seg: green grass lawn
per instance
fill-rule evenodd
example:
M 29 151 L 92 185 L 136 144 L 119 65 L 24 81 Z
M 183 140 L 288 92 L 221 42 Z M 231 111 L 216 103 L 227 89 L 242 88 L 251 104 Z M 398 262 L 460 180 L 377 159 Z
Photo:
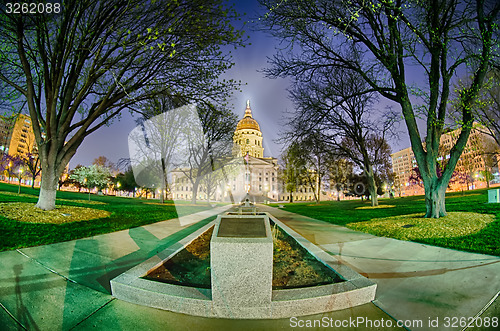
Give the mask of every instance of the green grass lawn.
M 22 222 L 7 218 L 0 214 L 0 251 L 24 247 L 34 246 L 70 240 L 127 229 L 177 217 L 177 210 L 182 216 L 209 208 L 206 203 L 201 202 L 196 205 L 186 203 L 177 205 L 178 211 L 171 200 L 163 205 L 157 200 L 150 200 L 133 198 L 91 195 L 91 202 L 88 201 L 88 194 L 62 191 L 58 191 L 56 206 L 71 206 L 84 207 L 108 211 L 110 216 L 96 219 L 60 224 L 50 224 Z M 21 195 L 17 194 L 18 186 L 0 183 L 0 204 L 10 202 L 22 202 L 34 204 L 37 202 L 39 190 L 21 186 Z
M 283 205 L 285 210 L 376 235 L 424 243 L 448 248 L 500 256 L 500 204 L 487 204 L 487 189 L 471 191 L 447 193 L 446 198 L 446 208 L 450 215 L 442 219 L 434 220 L 423 219 L 425 208 L 424 196 L 418 196 L 390 199 L 379 199 L 380 206 L 372 208 L 369 201 L 354 200 L 322 202 L 318 205 L 314 203 L 296 203 Z M 493 216 L 477 217 L 471 213 L 488 214 Z M 411 224 L 410 227 L 405 228 L 401 226 Z

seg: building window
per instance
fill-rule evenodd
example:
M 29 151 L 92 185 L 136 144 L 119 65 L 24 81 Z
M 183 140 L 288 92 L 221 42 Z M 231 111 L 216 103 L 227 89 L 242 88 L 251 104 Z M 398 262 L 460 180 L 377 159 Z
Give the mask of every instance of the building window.
M 247 137 L 246 142 L 248 145 L 249 143 L 249 139 Z

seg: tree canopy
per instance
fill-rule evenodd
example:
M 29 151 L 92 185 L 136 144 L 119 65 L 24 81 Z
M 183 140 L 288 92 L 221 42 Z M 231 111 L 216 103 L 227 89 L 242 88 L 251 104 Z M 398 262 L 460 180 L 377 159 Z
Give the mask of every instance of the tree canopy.
M 42 182 L 39 200 L 37 206 L 43 209 L 54 209 L 57 179 L 84 139 L 125 110 L 137 103 L 164 92 L 181 94 L 190 100 L 209 98 L 221 100 L 236 86 L 234 81 L 220 81 L 219 76 L 232 65 L 230 55 L 225 47 L 229 45 L 241 45 L 242 32 L 235 29 L 230 23 L 236 16 L 235 12 L 226 8 L 221 0 L 140 1 L 136 0 L 63 0 L 60 13 L 29 15 L 7 13 L 3 6 L 0 13 L 0 80 L 17 91 L 26 102 L 31 119 L 41 161 L 42 173 Z
M 272 58 L 273 68 L 268 72 L 275 76 L 297 75 L 322 70 L 341 68 L 355 71 L 368 86 L 363 93 L 376 92 L 399 106 L 408 131 L 412 148 L 424 182 L 426 198 L 426 217 L 438 217 L 446 215 L 444 194 L 455 167 L 468 139 L 474 119 L 473 104 L 491 67 L 499 63 L 499 20 L 500 2 L 494 1 L 470 0 L 466 1 L 450 0 L 445 1 L 359 0 L 346 1 L 336 0 L 296 0 L 282 1 L 260 0 L 267 12 L 261 20 L 270 33 L 283 41 L 284 47 Z M 460 118 L 456 126 L 462 129 L 460 135 L 450 152 L 450 157 L 441 177 L 437 176 L 436 165 L 440 139 L 445 129 L 453 77 L 460 71 L 467 71 L 472 78 L 470 84 L 459 92 Z M 419 126 L 419 117 L 426 124 L 423 131 Z M 415 76 L 420 72 L 424 74 L 421 80 Z

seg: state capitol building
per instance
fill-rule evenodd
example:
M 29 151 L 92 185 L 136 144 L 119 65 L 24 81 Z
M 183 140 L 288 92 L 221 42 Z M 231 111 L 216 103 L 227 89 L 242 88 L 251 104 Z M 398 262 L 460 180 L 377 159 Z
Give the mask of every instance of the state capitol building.
M 238 199 L 248 195 L 253 202 L 261 202 L 271 200 L 278 201 L 281 189 L 278 178 L 278 171 L 279 167 L 277 158 L 271 157 L 264 157 L 263 136 L 257 121 L 253 118 L 249 100 L 248 99 L 244 113 L 244 117 L 238 122 L 233 137 L 233 163 L 236 161 L 239 165 L 238 171 L 234 172 L 226 171 L 215 192 L 211 195 L 210 200 L 239 203 Z M 174 175 L 171 193 L 173 199 L 188 200 L 192 199 L 192 190 L 188 178 L 182 175 L 181 171 L 177 171 Z M 207 192 L 201 188 L 197 193 L 197 198 L 201 200 L 207 200 Z
M 232 189 L 236 192 L 246 192 L 257 202 L 269 199 L 278 200 L 281 189 L 278 185 L 278 160 L 273 157 L 264 157 L 263 138 L 258 122 L 252 116 L 252 111 L 250 107 L 250 101 L 248 100 L 246 106 L 244 117 L 238 123 L 234 133 L 233 140 L 236 151 L 237 157 L 243 157 L 245 161 L 245 172 L 233 178 Z

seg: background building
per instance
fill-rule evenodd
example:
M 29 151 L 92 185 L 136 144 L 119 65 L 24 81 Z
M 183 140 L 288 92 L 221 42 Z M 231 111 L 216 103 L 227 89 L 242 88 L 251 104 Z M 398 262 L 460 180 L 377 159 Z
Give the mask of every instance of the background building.
M 456 191 L 488 187 L 489 184 L 495 185 L 500 183 L 499 167 L 500 163 L 500 148 L 492 137 L 479 124 L 475 124 L 471 132 L 467 143 L 455 169 L 455 175 L 450 182 L 450 189 Z M 425 194 L 423 184 L 411 183 L 410 178 L 417 164 L 411 147 L 399 151 L 391 155 L 394 174 L 395 172 L 395 194 L 402 196 Z M 461 131 L 457 130 L 451 130 L 441 136 L 440 145 L 440 154 L 437 161 L 441 164 L 445 165 L 449 156 L 450 150 L 455 143 Z
M 295 188 L 291 193 L 286 188 L 286 182 L 281 184 L 284 189 L 280 193 L 280 201 L 293 202 L 306 201 L 315 201 L 315 192 L 320 195 L 320 200 L 331 200 L 331 197 L 327 193 L 326 184 L 318 178 L 316 171 L 311 169 L 307 169 L 307 174 L 302 176 L 302 179 L 296 183 Z M 317 189 L 318 185 L 321 185 L 321 188 L 318 193 Z
M 33 153 L 36 149 L 35 137 L 32 128 L 31 120 L 29 116 L 20 114 L 10 117 L 0 116 L 0 152 L 3 152 L 13 156 L 16 155 L 20 155 L 29 153 Z
M 0 116 L 0 158 L 4 163 L 3 167 L 2 179 L 11 182 L 11 180 L 18 181 L 27 185 L 32 185 L 34 180 L 34 185 L 39 185 L 40 181 L 40 176 L 39 174 L 33 179 L 33 174 L 27 169 L 34 169 L 35 174 L 39 173 L 39 164 L 36 162 L 38 159 L 38 151 L 30 117 L 23 114 L 17 114 L 10 117 Z M 18 169 L 13 169 L 12 163 L 17 164 Z M 16 172 L 23 170 L 23 174 Z

